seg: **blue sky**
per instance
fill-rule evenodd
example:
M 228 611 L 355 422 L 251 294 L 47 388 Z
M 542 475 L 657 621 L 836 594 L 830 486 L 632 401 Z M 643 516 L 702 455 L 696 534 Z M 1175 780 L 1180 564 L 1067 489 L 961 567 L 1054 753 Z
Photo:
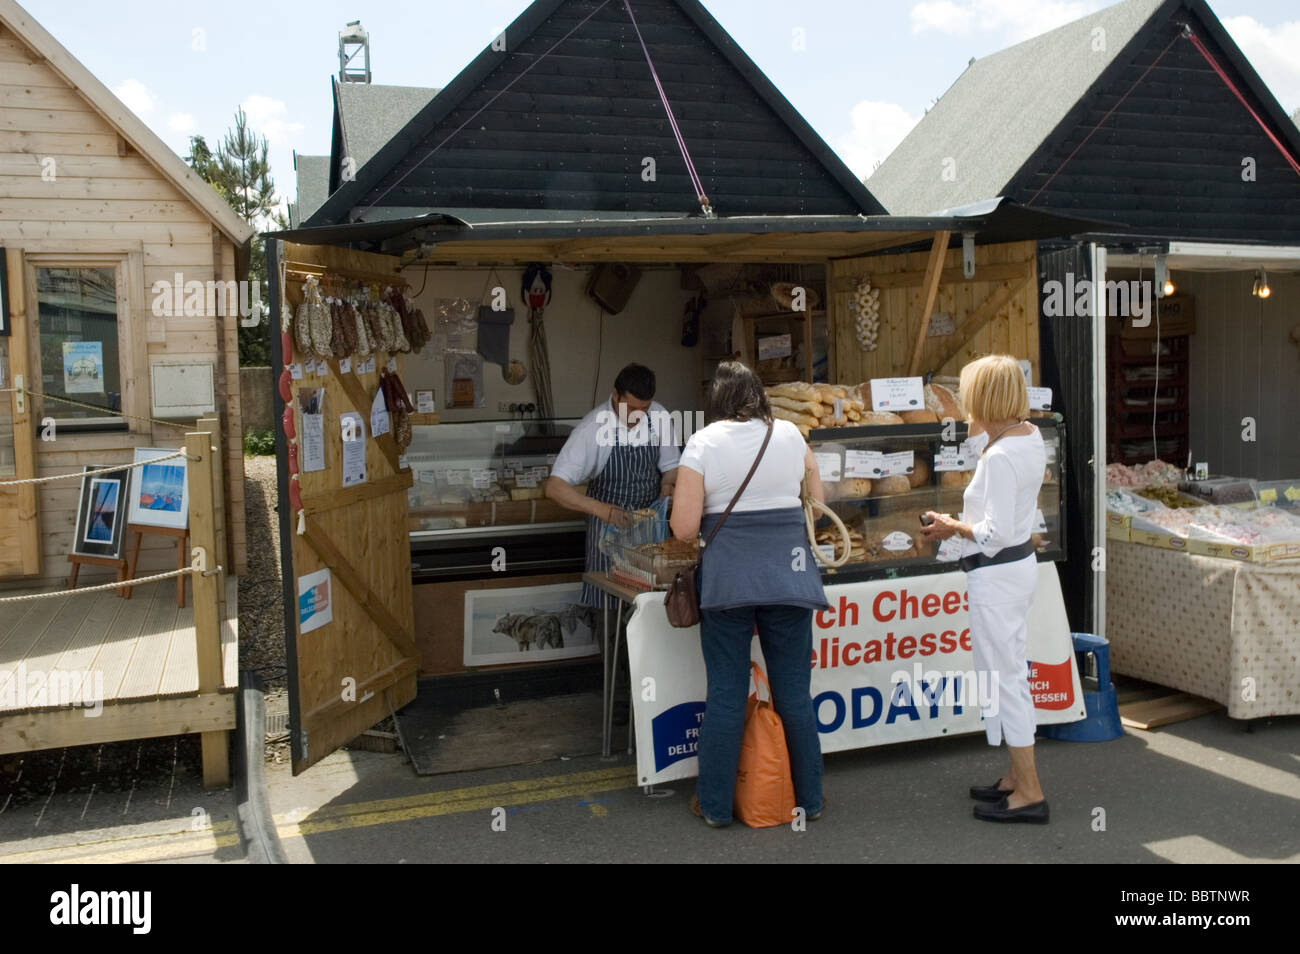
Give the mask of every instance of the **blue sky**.
M 222 4 L 152 0 L 121 0 L 111 3 L 71 0 L 27 0 L 27 10 L 180 154 L 185 155 L 191 131 L 217 140 L 229 126 L 237 106 L 243 105 L 258 130 L 270 139 L 273 172 L 280 194 L 294 195 L 292 153 L 328 154 L 332 117 L 328 78 L 337 71 L 337 33 L 350 20 L 360 18 L 371 37 L 372 70 L 375 83 L 442 87 L 528 5 L 527 0 L 430 0 L 422 2 L 315 0 L 226 0 Z M 1097 0 L 703 0 L 710 11 L 856 173 L 866 176 L 961 72 L 969 61 L 1108 5 Z M 1211 0 L 1211 6 L 1290 114 L 1300 108 L 1300 9 L 1293 0 Z M 798 30 L 806 49 L 795 49 Z

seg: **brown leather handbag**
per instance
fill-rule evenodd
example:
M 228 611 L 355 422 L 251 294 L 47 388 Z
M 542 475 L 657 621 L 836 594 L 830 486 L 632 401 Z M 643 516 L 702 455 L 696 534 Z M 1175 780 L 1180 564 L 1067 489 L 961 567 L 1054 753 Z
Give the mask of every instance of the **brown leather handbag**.
M 665 606 L 670 625 L 679 628 L 687 628 L 700 623 L 700 602 L 698 576 L 701 563 L 697 560 L 692 566 L 676 573 L 665 597 Z M 769 421 L 764 439 L 750 470 L 706 540 L 700 544 L 701 555 L 714 538 L 749 484 L 769 444 L 773 429 L 773 422 Z

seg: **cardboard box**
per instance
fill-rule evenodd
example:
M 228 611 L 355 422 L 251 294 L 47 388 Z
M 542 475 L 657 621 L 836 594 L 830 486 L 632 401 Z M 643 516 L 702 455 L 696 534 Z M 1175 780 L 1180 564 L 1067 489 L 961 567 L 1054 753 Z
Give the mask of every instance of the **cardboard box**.
M 1143 326 L 1136 326 L 1131 318 L 1123 320 L 1120 330 L 1121 337 L 1132 339 L 1153 339 L 1157 337 L 1157 329 L 1156 308 L 1159 312 L 1159 337 L 1163 339 L 1171 337 L 1195 334 L 1194 301 L 1193 296 L 1176 294 L 1152 302 L 1150 320 Z
M 1129 541 L 1135 543 L 1162 548 L 1187 552 L 1189 542 L 1187 538 L 1178 536 L 1167 532 L 1159 533 L 1132 528 L 1129 531 Z
M 1259 563 L 1269 563 L 1279 560 L 1300 558 L 1300 542 L 1251 545 L 1235 543 L 1222 543 L 1193 538 L 1187 541 L 1187 552 L 1213 557 Z
M 1130 541 L 1130 530 L 1128 526 L 1119 525 L 1113 524 L 1108 520 L 1106 528 L 1106 539 L 1113 540 Z

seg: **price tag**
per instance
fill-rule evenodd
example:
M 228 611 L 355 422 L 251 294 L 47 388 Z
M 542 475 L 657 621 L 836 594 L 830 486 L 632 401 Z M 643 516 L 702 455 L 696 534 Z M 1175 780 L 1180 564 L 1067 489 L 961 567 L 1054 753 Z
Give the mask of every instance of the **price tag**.
M 963 547 L 961 541 L 958 537 L 954 536 L 942 541 L 937 552 L 937 560 L 947 562 L 957 561 L 961 558 Z
M 509 434 L 512 428 L 509 423 L 499 423 L 494 426 L 495 433 L 502 434 Z
M 541 465 L 537 465 L 531 469 L 534 477 L 540 479 L 544 479 L 548 477 L 550 472 L 549 467 Z
M 1029 405 L 1032 410 L 1050 410 L 1052 401 L 1052 389 L 1044 387 L 1029 387 L 1028 391 Z
M 386 363 L 386 369 L 391 373 L 396 373 L 397 369 L 397 364 L 395 356 L 390 356 Z
M 486 470 L 477 470 L 471 471 L 472 485 L 473 489 L 487 489 L 491 486 L 492 480 L 492 471 Z
M 939 452 L 934 458 L 934 471 L 970 471 L 976 468 L 978 461 L 978 456 L 973 453 L 967 443 L 963 441 L 962 445 L 941 445 Z
M 515 476 L 515 471 L 510 468 L 505 468 L 502 472 L 502 479 L 513 479 Z
M 557 459 L 558 455 L 554 454 L 548 454 L 546 457 L 546 461 L 547 467 L 553 466 Z
M 1044 513 L 1040 509 L 1035 511 L 1035 515 L 1033 527 L 1031 532 L 1036 533 L 1047 533 L 1047 528 Z
M 417 413 L 426 414 L 436 412 L 433 390 L 418 390 L 416 393 Z
M 516 471 L 523 471 L 525 468 L 521 460 L 517 458 L 505 458 L 505 466 L 511 470 Z
M 377 359 L 373 354 L 366 359 L 366 373 L 374 373 L 377 368 Z
M 924 408 L 923 380 L 920 376 L 903 378 L 871 379 L 870 384 L 873 410 L 894 411 L 917 410 Z
M 346 357 L 339 360 L 339 369 L 340 373 L 345 374 L 350 372 L 352 368 L 352 361 L 351 357 Z
M 303 376 L 303 364 L 296 362 L 289 364 L 290 373 L 292 380 L 301 380 Z
M 835 545 L 833 544 L 817 544 L 817 551 L 826 562 L 833 562 L 835 558 Z
M 827 482 L 837 482 L 841 479 L 842 467 L 842 462 L 839 454 L 833 453 L 818 453 L 814 453 L 821 480 Z
M 911 536 L 900 531 L 895 531 L 885 536 L 881 542 L 883 548 L 892 552 L 900 552 L 910 550 L 915 546 Z
M 895 476 L 906 476 L 912 472 L 915 464 L 913 450 L 882 455 L 882 477 Z
M 532 473 L 520 473 L 516 479 L 516 487 L 521 488 L 535 488 L 537 485 L 537 479 Z
M 1268 505 L 1275 504 L 1278 497 L 1277 492 L 1275 488 L 1267 488 L 1261 490 L 1259 494 L 1259 499 L 1260 503 Z
M 1300 501 L 1300 489 L 1293 485 L 1291 485 L 1283 492 L 1287 500 L 1293 502 Z
M 844 477 L 849 478 L 864 478 L 873 479 L 882 476 L 884 454 L 879 451 L 846 450 Z
M 445 473 L 445 477 L 446 483 L 450 486 L 463 486 L 465 482 L 465 471 L 451 470 Z
M 399 455 L 398 459 L 398 463 L 399 469 L 409 469 L 409 463 L 406 455 Z
M 430 471 L 420 471 L 416 473 L 420 483 L 436 484 L 436 476 L 434 472 Z

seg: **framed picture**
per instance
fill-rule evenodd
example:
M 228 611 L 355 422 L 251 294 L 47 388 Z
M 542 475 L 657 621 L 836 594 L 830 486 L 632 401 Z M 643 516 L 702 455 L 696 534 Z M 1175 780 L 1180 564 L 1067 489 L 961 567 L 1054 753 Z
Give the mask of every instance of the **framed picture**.
M 599 641 L 595 634 L 597 623 L 596 608 L 581 605 L 582 583 L 564 583 L 538 586 L 468 590 L 464 595 L 464 665 L 477 666 L 533 662 L 588 656 L 599 653 Z
M 132 470 L 128 517 L 129 522 L 144 525 L 182 529 L 188 524 L 188 492 L 186 458 L 181 456 L 154 463 L 148 463 Z M 135 448 L 134 462 L 139 463 L 174 454 L 175 450 L 144 448 Z
M 120 557 L 127 519 L 128 487 L 130 471 L 125 469 L 91 476 L 83 476 L 72 552 L 78 555 L 103 557 L 116 559 Z M 85 465 L 82 472 L 104 469 L 105 465 Z

